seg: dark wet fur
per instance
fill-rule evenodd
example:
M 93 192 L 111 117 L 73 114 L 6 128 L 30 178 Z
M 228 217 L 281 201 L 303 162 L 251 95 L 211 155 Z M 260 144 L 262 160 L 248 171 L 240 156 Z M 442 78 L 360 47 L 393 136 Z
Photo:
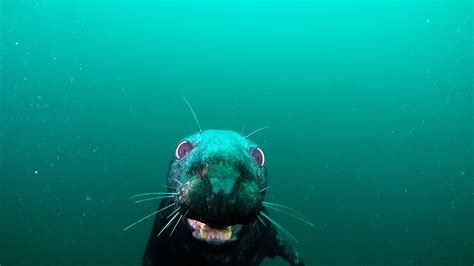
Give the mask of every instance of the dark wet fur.
M 265 257 L 273 258 L 276 256 L 280 256 L 286 260 L 292 265 L 304 266 L 304 262 L 299 256 L 297 252 L 284 240 L 273 225 L 265 221 L 265 226 L 258 220 L 245 228 L 241 233 L 241 238 L 235 247 L 211 247 L 207 244 L 195 239 L 185 227 L 187 226 L 186 222 L 183 218 L 172 236 L 169 237 L 171 230 L 167 230 L 159 237 L 156 236 L 171 218 L 166 218 L 174 210 L 168 209 L 156 217 L 146 248 L 142 263 L 142 265 L 151 266 L 191 265 L 196 266 L 219 266 L 224 265 L 241 266 L 245 265 L 252 266 L 259 266 Z M 162 208 L 172 203 L 172 200 L 162 200 L 159 208 Z
M 162 199 L 159 208 L 160 212 L 156 216 L 143 259 L 143 265 L 163 266 L 174 265 L 215 266 L 225 265 L 254 266 L 260 265 L 264 258 L 279 256 L 288 261 L 290 265 L 304 265 L 297 252 L 282 238 L 280 233 L 272 222 L 261 213 L 267 213 L 263 202 L 267 186 L 266 181 L 267 172 L 263 162 L 260 166 L 251 154 L 258 146 L 247 138 L 235 132 L 218 130 L 207 130 L 190 135 L 183 141 L 194 144 L 192 150 L 178 159 L 176 154 L 171 161 L 168 176 L 168 192 L 175 193 L 175 197 Z M 222 242 L 218 245 L 211 245 L 212 241 L 196 239 L 192 234 L 194 230 L 189 226 L 187 218 L 198 220 L 214 227 L 241 224 L 241 229 L 236 235 L 238 240 Z

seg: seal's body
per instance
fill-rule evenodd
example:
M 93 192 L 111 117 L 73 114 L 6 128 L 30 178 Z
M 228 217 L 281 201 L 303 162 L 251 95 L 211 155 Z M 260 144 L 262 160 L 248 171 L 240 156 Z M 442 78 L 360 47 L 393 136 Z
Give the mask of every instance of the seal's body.
M 281 256 L 292 265 L 305 265 L 298 254 L 280 235 L 262 203 L 266 189 L 266 176 L 265 157 L 262 150 L 254 143 L 247 138 L 233 131 L 207 130 L 189 136 L 179 143 L 171 162 L 167 181 L 169 197 L 162 200 L 146 248 L 142 264 L 158 266 L 177 265 L 209 266 L 228 265 L 259 265 L 265 257 Z

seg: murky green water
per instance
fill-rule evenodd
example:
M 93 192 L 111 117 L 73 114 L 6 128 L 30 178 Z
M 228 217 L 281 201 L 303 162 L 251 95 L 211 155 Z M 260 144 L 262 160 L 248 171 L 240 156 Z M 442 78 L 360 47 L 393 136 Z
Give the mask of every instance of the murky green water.
M 270 182 L 269 200 L 295 207 L 316 224 L 316 230 L 288 217 L 272 213 L 302 243 L 296 246 L 310 265 L 474 265 L 473 84 L 473 1 L 467 1 L 197 1 L 26 1 L 2 0 L 0 18 L 0 265 L 138 265 L 151 227 L 152 219 L 123 233 L 123 227 L 156 209 L 156 202 L 132 205 L 126 198 L 137 193 L 163 189 L 169 160 L 177 141 L 197 130 L 192 117 L 181 97 L 185 95 L 193 105 L 203 127 L 251 131 L 264 125 L 271 128 L 251 137 L 266 151 Z M 286 265 L 278 260 L 269 260 L 264 265 Z

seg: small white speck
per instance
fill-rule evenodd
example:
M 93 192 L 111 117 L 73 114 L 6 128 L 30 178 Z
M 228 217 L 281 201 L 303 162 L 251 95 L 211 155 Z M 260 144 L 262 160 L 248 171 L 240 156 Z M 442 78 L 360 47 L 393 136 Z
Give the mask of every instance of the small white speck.
M 407 193 L 408 191 L 407 187 L 406 189 L 405 187 L 404 192 Z
M 425 19 L 426 23 L 430 23 L 431 22 L 430 19 L 426 19 L 426 21 Z
M 70 82 L 73 82 L 74 80 L 74 78 L 70 78 Z
M 88 201 L 92 200 L 91 199 L 91 197 L 87 195 L 86 194 L 85 199 Z
M 85 217 L 86 215 L 86 213 L 82 213 L 82 216 Z
M 466 174 L 464 173 L 466 172 L 462 171 L 460 173 L 461 176 L 464 176 Z
M 18 43 L 20 42 L 16 41 L 13 43 L 17 46 L 20 44 Z
M 426 70 L 426 74 L 431 74 L 431 70 Z
M 36 170 L 35 169 L 34 174 L 38 174 L 38 170 Z

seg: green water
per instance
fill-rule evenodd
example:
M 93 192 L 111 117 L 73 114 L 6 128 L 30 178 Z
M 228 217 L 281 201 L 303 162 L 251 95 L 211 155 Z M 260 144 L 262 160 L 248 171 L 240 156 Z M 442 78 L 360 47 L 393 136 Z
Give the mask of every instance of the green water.
M 122 233 L 123 228 L 156 208 L 154 201 L 135 206 L 126 200 L 135 193 L 162 190 L 170 157 L 178 140 L 198 130 L 181 96 L 186 96 L 192 104 L 204 129 L 214 128 L 250 131 L 263 126 L 271 127 L 251 137 L 266 151 L 269 180 L 268 200 L 296 208 L 317 226 L 313 229 L 288 216 L 271 214 L 302 243 L 295 245 L 309 265 L 474 265 L 473 52 L 473 1 L 245 1 L 120 1 L 0 0 L 0 265 L 138 265 L 151 227 L 152 219 Z M 264 265 L 286 265 L 280 260 L 267 260 Z

